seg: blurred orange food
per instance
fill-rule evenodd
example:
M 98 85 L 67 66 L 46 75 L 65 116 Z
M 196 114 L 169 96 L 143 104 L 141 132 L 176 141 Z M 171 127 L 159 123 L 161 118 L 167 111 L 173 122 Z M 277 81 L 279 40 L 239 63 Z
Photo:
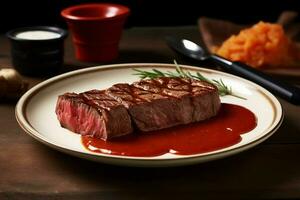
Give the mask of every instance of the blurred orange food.
M 299 61 L 299 52 L 296 47 L 291 41 L 285 34 L 283 29 L 281 25 L 261 22 L 259 22 L 250 28 L 242 30 L 238 35 L 234 35 L 225 41 L 220 47 L 216 49 L 215 53 L 219 55 L 229 59 L 233 61 L 238 61 L 243 62 L 251 66 L 258 68 L 266 68 L 283 67 L 287 66 L 289 67 L 297 65 L 297 61 Z

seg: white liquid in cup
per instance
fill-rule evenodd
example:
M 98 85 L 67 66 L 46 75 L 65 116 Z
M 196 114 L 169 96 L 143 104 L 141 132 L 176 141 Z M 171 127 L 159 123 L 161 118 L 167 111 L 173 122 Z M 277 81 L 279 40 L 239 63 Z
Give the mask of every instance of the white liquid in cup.
M 44 31 L 40 30 L 42 31 L 29 31 L 21 32 L 16 34 L 16 37 L 21 39 L 36 40 L 40 40 L 55 39 L 60 37 L 61 35 L 61 34 L 54 32 L 48 31 Z

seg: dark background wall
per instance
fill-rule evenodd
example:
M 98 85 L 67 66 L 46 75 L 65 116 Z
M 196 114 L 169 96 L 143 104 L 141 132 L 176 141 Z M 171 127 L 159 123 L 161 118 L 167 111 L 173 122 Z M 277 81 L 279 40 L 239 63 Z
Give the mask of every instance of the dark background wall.
M 300 11 L 299 0 L 250 0 L 246 1 L 228 0 L 225 1 L 221 0 L 164 0 L 112 0 L 108 2 L 118 3 L 126 5 L 131 8 L 132 12 L 126 27 L 135 26 L 160 26 L 195 25 L 198 17 L 203 16 L 226 19 L 240 23 L 254 23 L 260 20 L 269 21 L 275 21 L 278 15 L 284 10 L 289 10 Z M 57 25 L 65 28 L 65 24 L 60 16 L 60 11 L 64 8 L 72 5 L 89 2 L 101 2 L 101 0 L 96 1 L 94 0 L 86 1 L 88 0 L 1 0 L 0 23 L 0 31 L 4 32 L 13 28 L 34 25 Z

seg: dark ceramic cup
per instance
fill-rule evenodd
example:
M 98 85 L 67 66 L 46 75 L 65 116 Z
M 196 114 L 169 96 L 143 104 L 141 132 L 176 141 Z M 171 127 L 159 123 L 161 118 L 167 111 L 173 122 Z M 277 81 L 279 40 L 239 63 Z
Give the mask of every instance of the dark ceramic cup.
M 11 43 L 11 49 L 12 63 L 15 69 L 20 73 L 24 75 L 33 76 L 50 76 L 56 74 L 63 65 L 64 49 L 64 40 L 67 36 L 67 32 L 63 29 L 57 27 L 45 26 L 36 26 L 34 27 L 28 27 L 20 28 L 9 31 L 6 35 L 10 39 Z

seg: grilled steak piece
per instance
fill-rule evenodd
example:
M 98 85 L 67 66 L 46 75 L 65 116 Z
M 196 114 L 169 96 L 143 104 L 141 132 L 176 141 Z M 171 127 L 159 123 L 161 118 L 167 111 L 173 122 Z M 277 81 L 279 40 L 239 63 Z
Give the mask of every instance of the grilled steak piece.
M 182 78 L 173 78 L 164 77 L 160 78 L 144 80 L 130 84 L 116 84 L 106 90 L 94 90 L 78 94 L 74 93 L 69 93 L 59 96 L 57 103 L 56 112 L 58 118 L 62 126 L 72 131 L 83 135 L 87 135 L 105 140 L 115 137 L 132 133 L 133 129 L 132 124 L 139 130 L 143 132 L 157 130 L 182 124 L 186 124 L 207 119 L 216 115 L 220 107 L 220 101 L 217 88 L 211 84 L 202 81 Z
M 107 95 L 106 95 L 104 91 L 96 90 L 90 91 L 78 94 L 74 93 L 67 93 L 59 96 L 56 107 L 56 113 L 62 127 L 64 127 L 74 132 L 81 134 L 103 139 L 104 140 L 128 134 L 133 131 L 130 117 L 125 107 Z
M 179 78 L 162 77 L 162 78 L 143 80 L 130 84 L 117 84 L 106 90 L 106 94 L 107 94 L 122 104 L 127 108 L 134 123 L 139 130 L 144 131 L 150 131 L 157 130 L 181 124 L 187 124 L 193 122 L 204 120 L 216 115 L 220 105 L 220 101 L 217 88 L 211 84 L 202 81 Z

